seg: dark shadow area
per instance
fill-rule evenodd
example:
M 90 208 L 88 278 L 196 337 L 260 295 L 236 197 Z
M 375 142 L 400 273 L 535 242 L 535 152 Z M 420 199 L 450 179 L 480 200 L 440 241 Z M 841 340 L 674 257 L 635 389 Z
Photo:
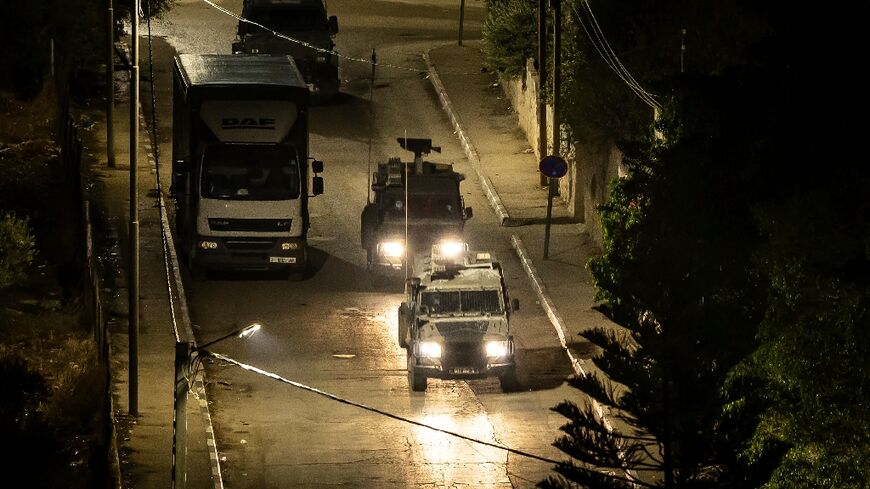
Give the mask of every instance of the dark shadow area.
M 518 227 L 522 226 L 546 224 L 546 216 L 540 216 L 542 217 L 526 218 L 509 218 L 502 224 L 506 227 Z M 580 222 L 579 219 L 568 216 L 561 216 L 557 217 L 552 217 L 550 223 L 554 225 L 575 224 Z
M 564 350 L 560 348 L 544 348 L 542 349 L 518 349 L 516 353 L 516 361 L 518 368 L 518 376 L 521 389 L 526 391 L 552 389 L 558 387 L 570 376 L 575 373 Z

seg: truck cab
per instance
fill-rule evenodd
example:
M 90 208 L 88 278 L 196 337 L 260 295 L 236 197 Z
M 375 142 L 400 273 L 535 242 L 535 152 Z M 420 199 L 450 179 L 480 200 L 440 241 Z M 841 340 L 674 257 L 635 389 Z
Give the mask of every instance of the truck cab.
M 462 241 L 464 223 L 474 215 L 472 209 L 465 206 L 460 190 L 460 184 L 464 179 L 464 175 L 455 171 L 452 164 L 436 163 L 424 161 L 423 156 L 433 151 L 440 152 L 440 147 L 433 146 L 431 139 L 413 138 L 396 138 L 402 149 L 415 153 L 414 161 L 401 161 L 399 157 L 390 158 L 387 162 L 378 164 L 377 171 L 372 174 L 370 198 L 361 214 L 361 244 L 367 255 L 367 265 L 370 269 L 389 270 L 400 270 L 413 259 L 414 253 L 428 253 L 432 244 L 445 240 Z
M 418 258 L 415 264 L 415 274 L 406 284 L 406 298 L 398 308 L 398 333 L 399 345 L 407 350 L 407 371 L 409 388 L 414 391 L 426 391 L 428 378 L 453 379 L 474 379 L 498 376 L 503 390 L 512 391 L 518 388 L 513 339 L 510 329 L 511 313 L 519 309 L 518 301 L 509 299 L 505 286 L 501 266 L 491 253 L 469 251 L 466 244 L 452 242 L 433 245 L 431 254 Z
M 322 0 L 244 0 L 241 17 L 249 21 L 239 20 L 236 39 L 232 46 L 233 53 L 276 55 L 289 55 L 293 57 L 316 101 L 325 100 L 338 94 L 340 82 L 334 38 L 338 31 L 337 16 L 327 16 L 326 8 Z

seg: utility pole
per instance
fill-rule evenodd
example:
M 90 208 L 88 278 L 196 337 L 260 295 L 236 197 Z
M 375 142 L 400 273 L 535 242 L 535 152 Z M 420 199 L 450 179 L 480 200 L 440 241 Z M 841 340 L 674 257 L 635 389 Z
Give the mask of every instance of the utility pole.
M 561 0 L 551 0 L 551 4 L 553 8 L 553 23 L 554 27 L 553 38 L 553 81 L 552 85 L 553 99 L 553 118 L 552 122 L 553 130 L 552 141 L 553 149 L 552 154 L 560 157 L 561 130 L 560 132 L 560 116 L 561 98 L 560 94 L 561 76 Z M 558 180 L 551 178 L 549 180 L 550 192 L 554 195 L 559 195 Z
M 685 68 L 684 57 L 686 49 L 685 38 L 687 30 L 684 27 L 681 31 L 681 37 L 680 60 L 680 73 L 685 73 Z
M 107 0 L 108 7 L 107 12 L 106 80 L 107 92 L 106 120 L 107 142 L 107 165 L 110 169 L 115 167 L 114 136 L 114 128 L 113 124 L 114 110 L 114 82 L 113 78 L 114 68 L 114 23 L 113 0 Z
M 137 173 L 138 167 L 139 137 L 139 48 L 138 44 L 139 0 L 133 0 L 131 12 L 131 35 L 130 100 L 130 162 L 129 189 L 130 193 L 129 250 L 128 295 L 128 357 L 129 415 L 138 416 L 138 354 L 139 320 L 139 242 L 138 185 Z
M 547 133 L 546 98 L 544 92 L 546 81 L 546 4 L 547 0 L 538 0 L 538 95 L 538 113 L 539 139 L 538 143 L 539 159 L 544 158 L 548 154 Z M 548 184 L 547 178 L 542 174 L 540 178 L 540 185 L 544 186 Z
M 460 11 L 459 26 L 459 30 L 458 45 L 461 46 L 463 45 L 463 32 L 464 18 L 465 0 L 460 0 Z
M 186 488 L 187 434 L 187 400 L 194 374 L 192 367 L 192 357 L 194 350 L 194 344 L 189 341 L 177 340 L 175 346 L 174 378 L 175 382 L 174 391 L 172 461 L 173 470 L 171 478 L 171 489 L 182 489 Z

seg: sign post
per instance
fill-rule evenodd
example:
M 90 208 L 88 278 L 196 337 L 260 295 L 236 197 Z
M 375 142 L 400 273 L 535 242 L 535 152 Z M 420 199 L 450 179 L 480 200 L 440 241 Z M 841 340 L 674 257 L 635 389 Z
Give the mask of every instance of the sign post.
M 559 156 L 555 155 L 549 155 L 542 159 L 539 165 L 539 170 L 543 176 L 548 177 L 548 199 L 544 246 L 543 258 L 548 260 L 550 232 L 552 216 L 552 203 L 558 179 L 566 175 L 568 167 L 567 162 Z

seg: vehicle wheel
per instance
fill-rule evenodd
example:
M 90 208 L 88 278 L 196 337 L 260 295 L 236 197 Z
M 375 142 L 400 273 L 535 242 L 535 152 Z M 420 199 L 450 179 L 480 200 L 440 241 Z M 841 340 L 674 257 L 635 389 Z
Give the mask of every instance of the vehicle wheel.
M 501 388 L 503 392 L 515 392 L 520 390 L 520 384 L 517 376 L 516 367 L 512 365 L 508 370 L 503 373 L 499 378 Z
M 409 353 L 408 358 L 407 367 L 409 388 L 415 392 L 424 392 L 427 388 L 427 376 L 415 371 L 413 358 Z
M 407 313 L 407 305 L 403 303 L 400 307 L 398 313 L 398 343 L 401 348 L 407 348 L 407 340 L 406 340 L 408 332 Z

